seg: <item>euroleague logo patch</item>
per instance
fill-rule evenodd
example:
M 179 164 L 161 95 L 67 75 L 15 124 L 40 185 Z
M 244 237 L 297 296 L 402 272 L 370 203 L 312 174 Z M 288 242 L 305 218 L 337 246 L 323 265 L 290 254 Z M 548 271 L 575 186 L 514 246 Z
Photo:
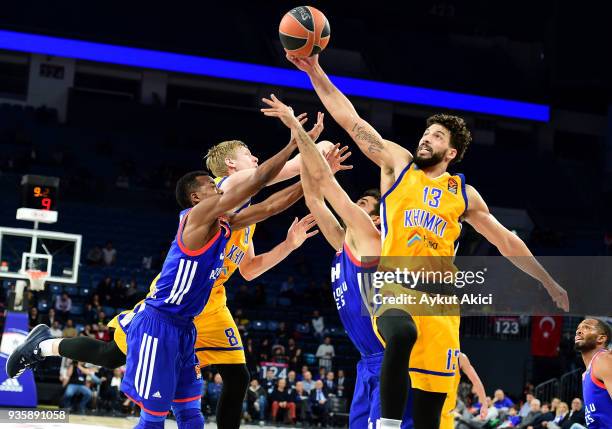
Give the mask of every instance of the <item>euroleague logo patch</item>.
M 457 193 L 458 188 L 458 184 L 456 180 L 453 178 L 449 178 L 448 183 L 448 191 L 456 195 Z
M 196 376 L 196 380 L 197 378 L 198 380 L 202 378 L 200 366 L 199 364 L 196 364 L 194 368 Z

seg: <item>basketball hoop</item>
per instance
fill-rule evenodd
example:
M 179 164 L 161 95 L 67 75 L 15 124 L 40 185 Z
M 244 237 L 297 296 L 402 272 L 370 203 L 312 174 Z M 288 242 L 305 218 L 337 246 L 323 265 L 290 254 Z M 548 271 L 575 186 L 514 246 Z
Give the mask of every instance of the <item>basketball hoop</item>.
M 25 270 L 25 274 L 29 280 L 30 286 L 31 291 L 40 291 L 44 290 L 44 285 L 46 280 L 49 276 L 49 272 L 38 270 L 33 269 L 31 270 Z

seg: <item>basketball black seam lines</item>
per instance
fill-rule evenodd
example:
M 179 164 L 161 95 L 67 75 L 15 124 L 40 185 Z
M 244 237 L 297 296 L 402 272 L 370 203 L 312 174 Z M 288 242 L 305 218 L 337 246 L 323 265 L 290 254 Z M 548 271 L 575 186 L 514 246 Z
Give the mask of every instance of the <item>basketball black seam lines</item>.
M 309 33 L 312 31 L 310 30 L 303 25 L 300 21 L 293 16 L 294 15 L 289 14 L 289 16 L 293 19 L 303 28 Z M 313 21 L 313 29 L 314 27 L 314 17 L 313 19 L 312 14 L 311 12 L 311 17 Z M 314 34 L 314 31 L 311 32 Z M 289 37 L 293 37 L 295 36 L 291 36 Z

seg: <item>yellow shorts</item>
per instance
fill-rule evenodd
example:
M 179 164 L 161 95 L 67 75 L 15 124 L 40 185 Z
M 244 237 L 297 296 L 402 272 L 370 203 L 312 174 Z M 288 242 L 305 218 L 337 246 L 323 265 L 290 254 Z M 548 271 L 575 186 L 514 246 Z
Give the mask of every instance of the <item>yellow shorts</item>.
M 122 352 L 127 355 L 127 336 L 125 331 L 120 323 L 120 317 L 123 318 L 128 314 L 133 312 L 133 310 L 127 310 L 117 315 L 109 322 L 107 326 L 109 327 L 115 328 L 113 340 L 117 345 Z
M 242 364 L 246 362 L 242 341 L 237 327 L 227 306 L 223 306 L 213 313 L 202 313 L 193 320 L 197 331 L 195 350 L 201 367 L 216 364 Z M 129 317 L 129 313 L 133 313 L 133 310 L 128 310 L 119 314 L 109 322 L 108 326 L 115 328 L 114 340 L 120 350 L 127 354 L 126 333 L 121 323 Z
M 388 309 L 400 309 L 410 314 L 415 323 L 417 331 L 417 339 L 410 356 L 409 369 L 412 387 L 426 391 L 444 393 L 451 393 L 455 387 L 455 375 L 458 369 L 458 357 L 460 350 L 459 331 L 460 319 L 458 306 L 424 306 L 420 308 L 408 305 L 394 304 L 392 305 L 381 305 L 374 314 L 373 321 L 375 333 L 383 344 L 385 343 L 377 328 L 377 322 L 378 316 Z M 407 293 L 405 288 L 384 288 L 387 297 L 391 295 L 397 296 L 398 292 Z M 421 295 L 421 292 L 413 291 L 409 294 Z M 433 315 L 423 315 L 428 313 Z
M 196 354 L 202 367 L 214 364 L 242 364 L 246 363 L 243 345 L 238 329 L 230 312 L 227 306 L 223 306 L 213 313 L 202 313 L 193 320 L 197 331 L 197 336 L 195 346 Z

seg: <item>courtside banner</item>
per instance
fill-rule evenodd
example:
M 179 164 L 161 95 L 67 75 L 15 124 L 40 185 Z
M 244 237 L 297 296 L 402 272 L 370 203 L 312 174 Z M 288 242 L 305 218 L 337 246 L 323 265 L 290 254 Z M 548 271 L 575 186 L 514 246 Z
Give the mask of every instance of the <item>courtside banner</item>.
M 8 378 L 5 370 L 8 357 L 16 347 L 20 345 L 25 339 L 28 334 L 28 320 L 27 313 L 23 312 L 7 312 L 4 330 L 0 347 L 0 406 L 37 407 L 37 393 L 33 374 L 31 370 L 26 370 L 20 377 L 12 379 Z
M 600 256 L 589 257 L 577 256 L 566 257 L 552 256 L 534 258 L 528 257 L 474 256 L 442 257 L 408 256 L 381 257 L 375 272 L 359 273 L 359 282 L 364 314 L 379 315 L 389 309 L 399 309 L 416 316 L 486 316 L 523 315 L 541 316 L 556 315 L 578 315 L 609 316 L 612 312 L 612 257 Z M 366 265 L 379 257 L 363 257 L 360 262 Z M 530 272 L 543 281 L 536 280 L 526 272 Z M 342 294 L 341 286 L 335 294 Z

